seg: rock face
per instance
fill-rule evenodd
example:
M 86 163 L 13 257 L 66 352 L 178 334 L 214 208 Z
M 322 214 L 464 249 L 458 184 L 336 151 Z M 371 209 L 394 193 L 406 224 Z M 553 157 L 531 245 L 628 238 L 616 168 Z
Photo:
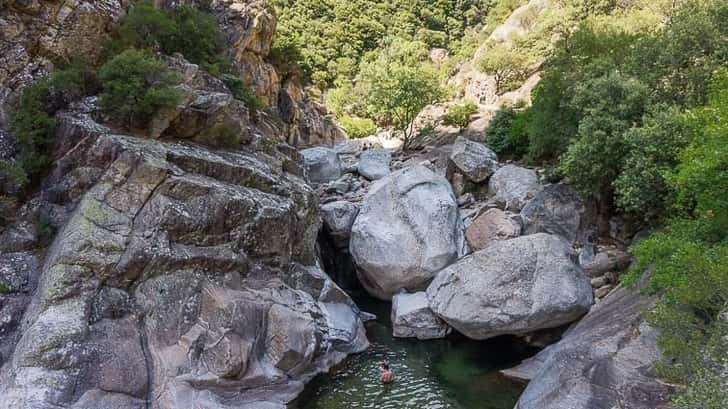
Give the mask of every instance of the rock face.
M 570 186 L 563 184 L 556 184 L 547 186 L 536 194 L 523 208 L 521 212 L 524 234 L 531 234 L 541 232 L 560 235 L 571 242 L 586 239 L 586 206 L 577 193 Z
M 497 170 L 498 166 L 497 155 L 492 151 L 482 144 L 459 137 L 453 146 L 453 150 L 449 159 L 456 170 L 461 173 L 471 181 L 477 183 L 483 182 Z
M 303 158 L 304 167 L 306 171 L 307 179 L 310 183 L 316 185 L 329 182 L 338 179 L 342 173 L 342 164 L 336 151 L 332 149 L 324 147 L 316 147 L 307 149 L 301 151 Z
M 53 62 L 70 61 L 82 55 L 89 64 L 98 63 L 103 51 L 100 45 L 109 39 L 111 31 L 124 15 L 129 2 L 125 0 L 65 1 L 0 1 L 0 75 L 0 126 L 6 124 L 9 118 L 9 107 L 13 104 L 19 90 L 36 78 L 44 75 L 53 68 Z
M 0 128 L 5 127 L 9 118 L 9 113 L 23 87 L 52 71 L 57 63 L 72 61 L 80 56 L 91 65 L 97 65 L 104 54 L 103 45 L 108 42 L 110 35 L 125 15 L 131 0 L 63 1 L 34 1 L 0 1 L 0 77 Z M 204 5 L 216 18 L 228 45 L 228 49 L 234 63 L 240 70 L 246 82 L 266 106 L 278 111 L 283 123 L 277 136 L 293 145 L 302 146 L 332 143 L 346 139 L 344 132 L 326 118 L 326 109 L 307 98 L 301 85 L 293 79 L 282 79 L 274 67 L 267 61 L 276 28 L 277 18 L 272 7 L 264 1 L 225 1 L 191 0 L 183 2 L 172 0 L 156 0 L 154 4 L 166 8 L 174 8 L 181 4 L 194 3 Z
M 491 243 L 497 240 L 504 240 L 514 238 L 519 236 L 521 232 L 521 225 L 505 212 L 496 208 L 486 210 L 483 214 L 478 216 L 469 224 L 465 230 L 465 236 L 470 247 L 474 251 L 480 250 L 486 247 Z
M 412 292 L 424 289 L 437 271 L 455 261 L 464 253 L 465 247 L 462 225 L 456 200 L 447 181 L 422 165 L 403 169 L 375 182 L 363 200 L 359 214 L 354 222 L 350 244 L 350 249 L 360 280 L 369 293 L 383 299 L 389 299 L 402 288 Z
M 215 152 L 196 145 L 173 144 L 115 134 L 85 114 L 59 113 L 58 148 L 73 148 L 59 153 L 51 176 L 44 184 L 43 194 L 56 209 L 61 227 L 45 259 L 37 288 L 19 325 L 19 339 L 0 374 L 0 391 L 4 408 L 179 408 L 192 402 L 201 407 L 230 408 L 281 408 L 301 390 L 305 381 L 344 358 L 347 353 L 364 349 L 367 343 L 356 305 L 316 266 L 315 242 L 319 224 L 317 196 L 299 176 L 285 171 L 290 158 L 276 151 Z
M 451 331 L 451 327 L 434 314 L 429 308 L 427 298 L 425 292 L 419 292 L 411 294 L 402 293 L 394 295 L 392 302 L 391 318 L 393 329 L 393 336 L 405 338 L 416 338 L 420 340 L 442 338 L 448 335 Z
M 360 155 L 357 172 L 369 180 L 377 180 L 387 176 L 390 172 L 390 163 L 392 159 L 391 154 L 387 149 L 371 149 L 363 151 Z
M 489 192 L 494 195 L 494 199 L 506 209 L 513 211 L 520 211 L 523 206 L 542 188 L 539 182 L 538 177 L 535 171 L 513 165 L 506 165 L 496 171 L 490 179 L 489 184 Z
M 512 370 L 504 371 L 507 375 L 513 375 L 530 380 L 515 409 L 608 409 L 616 407 L 638 409 L 663 409 L 672 408 L 669 398 L 670 389 L 664 384 L 657 381 L 655 374 L 649 369 L 659 356 L 655 332 L 641 320 L 641 312 L 653 306 L 653 300 L 638 294 L 634 291 L 620 288 L 593 307 L 587 315 L 565 333 L 561 341 L 544 349 L 538 355 Z
M 575 256 L 569 245 L 557 236 L 540 233 L 504 241 L 496 241 L 489 246 L 464 258 L 439 272 L 427 290 L 430 309 L 454 328 L 470 338 L 485 339 L 504 334 L 522 334 L 545 328 L 553 328 L 573 321 L 588 311 L 593 301 L 591 285 L 585 274 L 573 260 Z

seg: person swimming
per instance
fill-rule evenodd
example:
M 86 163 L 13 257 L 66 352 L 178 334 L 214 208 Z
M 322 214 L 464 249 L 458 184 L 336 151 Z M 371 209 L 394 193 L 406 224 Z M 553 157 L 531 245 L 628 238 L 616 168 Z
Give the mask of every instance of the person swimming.
M 394 374 L 390 366 L 388 361 L 384 361 L 379 367 L 380 375 L 380 382 L 386 384 L 393 382 L 394 378 Z

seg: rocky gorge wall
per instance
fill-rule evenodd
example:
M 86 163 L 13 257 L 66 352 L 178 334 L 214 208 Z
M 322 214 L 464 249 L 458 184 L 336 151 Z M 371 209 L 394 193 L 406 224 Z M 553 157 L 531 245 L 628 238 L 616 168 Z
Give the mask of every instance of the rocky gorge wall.
M 7 1 L 0 2 L 0 128 L 7 129 L 10 113 L 23 87 L 58 67 L 80 58 L 92 66 L 97 66 L 104 56 L 104 45 L 125 15 L 131 1 L 125 0 L 82 1 Z M 276 136 L 294 146 L 329 144 L 345 139 L 343 131 L 327 118 L 326 109 L 308 98 L 297 78 L 281 78 L 275 68 L 267 61 L 276 27 L 277 18 L 272 8 L 263 1 L 216 0 L 212 1 L 160 1 L 154 3 L 164 7 L 174 7 L 184 3 L 205 4 L 216 17 L 229 45 L 227 52 L 240 69 L 247 84 L 279 120 Z M 4 134 L 3 139 L 11 137 Z

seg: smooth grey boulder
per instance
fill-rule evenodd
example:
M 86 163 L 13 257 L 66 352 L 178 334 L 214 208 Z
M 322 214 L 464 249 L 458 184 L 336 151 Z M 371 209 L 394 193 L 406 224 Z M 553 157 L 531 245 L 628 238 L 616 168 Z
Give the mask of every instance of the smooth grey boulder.
M 506 165 L 495 172 L 491 177 L 489 181 L 489 191 L 494 197 L 495 201 L 505 208 L 504 209 L 516 212 L 520 210 L 542 187 L 535 171 L 514 165 Z
M 359 174 L 370 180 L 377 180 L 382 178 L 391 173 L 390 169 L 390 165 L 392 158 L 391 153 L 385 149 L 369 149 L 361 152 L 357 169 Z
M 403 169 L 373 183 L 364 199 L 352 229 L 350 249 L 361 283 L 370 294 L 382 299 L 389 299 L 402 289 L 412 292 L 424 289 L 438 271 L 456 260 L 465 253 L 465 243 L 462 224 L 456 200 L 446 179 L 423 166 L 419 165 Z
M 489 246 L 462 259 L 439 272 L 426 291 L 430 308 L 456 330 L 473 339 L 485 339 L 504 334 L 522 334 L 541 329 L 557 327 L 573 321 L 588 311 L 593 301 L 592 290 L 589 280 L 579 266 L 574 262 L 575 254 L 568 244 L 557 236 L 540 233 L 502 241 L 493 242 Z
M 316 185 L 336 180 L 342 175 L 342 165 L 337 152 L 332 149 L 324 147 L 315 147 L 299 151 L 303 157 L 303 162 L 307 180 L 312 184 Z
M 478 183 L 483 182 L 495 172 L 498 168 L 497 155 L 483 144 L 466 139 L 467 138 L 458 137 L 453 146 L 452 152 L 449 158 L 450 163 L 461 173 L 473 182 Z
M 606 409 L 617 408 L 644 409 L 664 409 L 673 408 L 670 402 L 670 387 L 659 381 L 651 368 L 659 356 L 655 331 L 642 321 L 642 311 L 652 308 L 654 300 L 639 294 L 638 290 L 619 288 L 593 307 L 589 313 L 565 333 L 559 342 L 548 347 L 532 358 L 525 361 L 517 367 L 504 371 L 506 375 L 530 381 L 516 405 L 516 409 Z
M 326 230 L 333 238 L 339 242 L 348 242 L 354 222 L 359 211 L 359 205 L 357 204 L 342 200 L 327 203 L 321 206 L 320 210 L 324 226 Z
M 532 234 L 541 232 L 560 235 L 572 243 L 580 239 L 584 239 L 588 221 L 586 219 L 586 207 L 583 201 L 572 188 L 564 184 L 553 184 L 545 187 L 534 196 L 523 208 L 520 212 L 524 234 Z
M 519 236 L 521 232 L 521 224 L 507 213 L 497 208 L 491 208 L 478 216 L 465 228 L 465 234 L 468 244 L 473 251 L 481 250 L 494 241 L 514 238 Z
M 392 299 L 391 320 L 393 328 L 393 337 L 416 338 L 421 340 L 442 338 L 448 335 L 452 330 L 450 326 L 437 316 L 430 310 L 425 292 L 411 293 L 401 293 L 394 295 Z

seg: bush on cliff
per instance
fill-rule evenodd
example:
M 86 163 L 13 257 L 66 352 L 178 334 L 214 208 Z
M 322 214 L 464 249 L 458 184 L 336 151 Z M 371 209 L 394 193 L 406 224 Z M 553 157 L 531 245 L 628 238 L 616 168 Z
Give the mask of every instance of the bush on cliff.
M 148 52 L 134 49 L 129 49 L 116 56 L 102 66 L 99 71 L 99 77 L 103 90 L 99 97 L 101 107 L 118 121 L 128 126 L 140 126 L 146 124 L 159 110 L 176 106 L 182 95 L 174 87 L 179 81 L 176 75 L 168 71 L 164 63 L 158 60 Z
M 65 68 L 55 72 L 46 77 L 39 80 L 23 89 L 15 109 L 11 114 L 10 129 L 17 141 L 18 151 L 15 161 L 1 161 L 0 166 L 0 180 L 5 184 L 12 184 L 15 188 L 7 190 L 20 190 L 45 170 L 50 161 L 50 150 L 56 125 L 54 117 L 55 112 L 66 107 L 67 104 L 93 91 L 95 87 L 95 78 L 93 73 L 82 61 L 77 61 Z
M 461 129 L 467 127 L 471 120 L 472 115 L 478 112 L 478 108 L 475 102 L 468 100 L 461 104 L 455 105 L 448 108 L 447 112 L 443 118 L 443 123 L 446 125 L 450 125 L 455 126 Z

